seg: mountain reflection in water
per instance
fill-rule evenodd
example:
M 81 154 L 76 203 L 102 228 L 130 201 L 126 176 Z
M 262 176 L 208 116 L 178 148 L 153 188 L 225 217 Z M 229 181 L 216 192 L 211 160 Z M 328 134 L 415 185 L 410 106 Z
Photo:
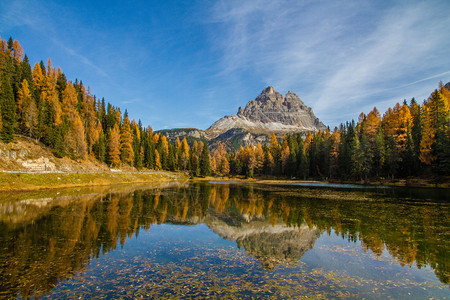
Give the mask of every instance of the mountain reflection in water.
M 23 298 L 38 297 L 51 291 L 59 282 L 84 270 L 91 260 L 122 246 L 133 236 L 138 236 L 141 230 L 148 230 L 155 224 L 171 224 L 188 225 L 205 224 L 220 237 L 232 241 L 261 263 L 265 269 L 272 270 L 280 265 L 296 265 L 307 251 L 313 248 L 317 238 L 324 232 L 334 232 L 351 241 L 360 241 L 365 250 L 369 249 L 379 256 L 386 250 L 402 265 L 430 266 L 442 283 L 449 284 L 450 241 L 449 230 L 448 202 L 416 201 L 387 198 L 375 198 L 368 202 L 371 195 L 366 194 L 360 199 L 361 193 L 345 191 L 326 191 L 313 191 L 296 187 L 277 187 L 246 184 L 186 184 L 174 183 L 172 186 L 107 193 L 103 192 L 63 196 L 52 195 L 43 199 L 35 198 L 0 203 L 0 297 L 13 298 L 19 296 Z

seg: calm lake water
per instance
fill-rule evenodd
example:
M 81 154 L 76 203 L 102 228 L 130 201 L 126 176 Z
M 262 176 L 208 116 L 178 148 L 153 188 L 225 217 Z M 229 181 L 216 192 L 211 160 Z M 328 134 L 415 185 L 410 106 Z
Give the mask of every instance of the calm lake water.
M 216 183 L 199 184 L 173 183 L 162 186 L 117 187 L 112 190 L 89 189 L 27 194 L 3 194 L 0 198 L 0 298 L 45 298 L 55 299 L 78 298 L 221 298 L 293 298 L 310 297 L 325 298 L 408 299 L 449 298 L 450 256 L 450 201 L 448 191 L 428 189 L 366 188 L 340 186 L 270 185 L 246 183 Z

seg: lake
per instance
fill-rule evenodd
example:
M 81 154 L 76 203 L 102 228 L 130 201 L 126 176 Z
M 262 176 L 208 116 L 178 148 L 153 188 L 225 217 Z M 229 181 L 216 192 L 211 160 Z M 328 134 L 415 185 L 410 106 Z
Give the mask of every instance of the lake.
M 234 182 L 188 183 L 174 182 L 158 186 L 129 186 L 98 189 L 74 189 L 44 192 L 7 194 L 0 195 L 0 298 L 40 298 L 44 299 L 89 298 L 201 298 L 234 299 L 269 298 L 279 299 L 308 297 L 321 298 L 411 299 L 449 298 L 450 256 L 450 196 L 448 190 L 334 185 L 259 184 Z

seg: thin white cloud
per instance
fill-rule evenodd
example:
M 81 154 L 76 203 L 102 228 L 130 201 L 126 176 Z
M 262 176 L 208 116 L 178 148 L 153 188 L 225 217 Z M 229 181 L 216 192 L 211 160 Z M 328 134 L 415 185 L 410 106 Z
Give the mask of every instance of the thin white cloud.
M 16 27 L 27 26 L 32 31 L 47 39 L 83 64 L 94 70 L 99 74 L 106 77 L 107 73 L 102 70 L 99 66 L 94 63 L 84 55 L 68 46 L 68 43 L 61 40 L 61 36 L 64 36 L 58 32 L 58 27 L 53 20 L 55 8 L 37 1 L 31 0 L 19 0 L 9 1 L 7 0 L 0 5 L 2 13 L 2 18 L 0 18 L 0 27 L 2 31 L 8 31 L 13 32 Z M 61 8 L 59 6 L 56 10 Z
M 61 48 L 65 51 L 72 56 L 73 56 L 78 59 L 81 63 L 90 67 L 96 71 L 99 74 L 105 77 L 107 77 L 108 76 L 106 72 L 98 66 L 95 64 L 85 56 L 80 54 L 80 53 L 71 48 L 67 46 L 62 42 L 54 38 L 51 38 L 52 42 L 56 45 Z
M 356 1 L 311 2 L 301 1 L 242 1 L 226 0 L 215 5 L 211 21 L 220 30 L 213 42 L 222 54 L 221 69 L 218 74 L 223 77 L 244 76 L 249 73 L 265 84 L 274 86 L 282 92 L 289 90 L 296 92 L 309 105 L 313 107 L 317 115 L 330 123 L 345 121 L 342 117 L 350 111 L 356 115 L 370 104 L 372 108 L 377 100 L 383 105 L 385 99 L 403 99 L 412 90 L 429 92 L 430 81 L 448 78 L 450 66 L 445 49 L 450 47 L 449 33 L 450 21 L 444 8 L 450 6 L 442 1 L 409 3 L 398 1 L 378 5 L 374 2 Z M 423 96 L 422 92 L 416 96 Z

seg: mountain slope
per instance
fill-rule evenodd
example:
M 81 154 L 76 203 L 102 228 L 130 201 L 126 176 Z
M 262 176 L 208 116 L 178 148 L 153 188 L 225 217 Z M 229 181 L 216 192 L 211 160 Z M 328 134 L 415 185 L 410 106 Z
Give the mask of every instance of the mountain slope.
M 241 106 L 236 115 L 226 116 L 220 119 L 213 124 L 206 131 L 210 139 L 215 138 L 233 128 L 240 128 L 252 133 L 256 133 L 272 134 L 270 133 L 284 134 L 288 132 L 300 132 L 324 130 L 326 126 L 316 118 L 311 108 L 305 105 L 296 94 L 290 91 L 284 97 L 279 93 L 275 91 L 273 87 L 269 86 L 263 90 L 261 94 L 254 100 L 249 101 L 243 110 Z

